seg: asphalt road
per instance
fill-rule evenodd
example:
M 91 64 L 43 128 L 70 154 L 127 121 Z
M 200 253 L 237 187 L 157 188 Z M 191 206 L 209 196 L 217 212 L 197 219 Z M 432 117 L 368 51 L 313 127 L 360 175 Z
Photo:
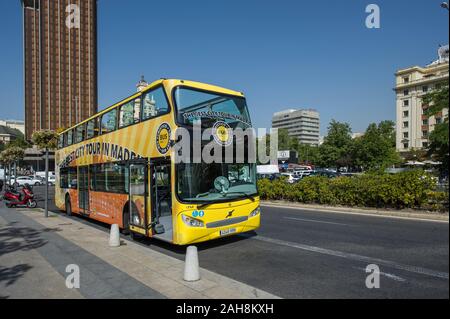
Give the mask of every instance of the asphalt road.
M 202 267 L 286 298 L 449 298 L 449 223 L 378 217 L 362 215 L 330 213 L 297 209 L 268 207 L 262 206 L 262 226 L 257 232 L 218 240 L 198 245 L 200 262 Z M 156 240 L 144 239 L 139 243 L 180 259 L 184 259 L 185 248 L 170 245 Z M 376 264 L 380 270 L 380 288 L 370 289 L 366 288 L 366 267 L 370 264 Z M 84 219 L 84 222 L 108 232 L 108 226 Z M 42 199 L 43 187 L 35 187 L 35 193 Z M 39 200 L 39 206 L 43 208 L 43 201 Z M 49 209 L 56 209 L 51 202 Z

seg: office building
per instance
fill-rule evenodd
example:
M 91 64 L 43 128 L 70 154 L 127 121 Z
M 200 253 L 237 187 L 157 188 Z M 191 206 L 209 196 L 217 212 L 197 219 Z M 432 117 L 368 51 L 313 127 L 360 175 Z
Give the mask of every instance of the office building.
M 397 129 L 396 138 L 396 146 L 398 151 L 403 152 L 411 151 L 413 149 L 426 149 L 429 145 L 429 134 L 433 131 L 436 124 L 442 122 L 448 115 L 448 108 L 442 112 L 435 116 L 427 117 L 426 112 L 428 106 L 422 103 L 423 96 L 429 92 L 440 87 L 444 83 L 449 80 L 449 45 L 440 48 L 438 53 L 439 59 L 424 67 L 415 66 L 399 70 L 395 73 L 396 79 L 396 84 L 395 88 L 396 96 L 396 125 Z
M 24 73 L 25 127 L 25 135 L 27 139 L 31 139 L 32 133 L 39 130 L 48 129 L 55 130 L 68 127 L 96 113 L 98 108 L 97 101 L 97 0 L 21 0 L 23 12 Z
M 302 109 L 300 110 L 292 109 L 287 110 L 275 113 L 272 118 L 272 128 L 287 129 L 289 136 L 297 138 L 301 144 L 319 145 L 320 137 L 320 115 L 316 110 L 310 109 Z

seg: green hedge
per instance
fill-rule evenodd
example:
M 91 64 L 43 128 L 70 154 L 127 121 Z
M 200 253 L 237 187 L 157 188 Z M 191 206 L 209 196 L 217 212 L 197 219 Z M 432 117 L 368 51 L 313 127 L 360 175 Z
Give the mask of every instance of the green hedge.
M 367 174 L 351 177 L 340 177 L 332 179 L 324 177 L 307 177 L 295 184 L 287 184 L 284 179 L 279 179 L 272 182 L 265 179 L 257 181 L 261 200 L 285 200 L 295 202 L 334 205 L 386 208 L 412 208 L 441 209 L 443 205 L 430 204 L 431 199 L 442 198 L 446 195 L 436 194 L 435 190 L 435 183 L 430 176 L 422 171 L 409 171 L 393 175 L 383 174 Z

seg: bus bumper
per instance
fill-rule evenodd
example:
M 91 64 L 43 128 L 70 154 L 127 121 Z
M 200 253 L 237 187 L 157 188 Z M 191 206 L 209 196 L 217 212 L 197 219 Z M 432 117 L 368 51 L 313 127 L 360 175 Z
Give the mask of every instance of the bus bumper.
M 255 216 L 249 217 L 244 221 L 224 226 L 213 227 L 211 226 L 199 227 L 191 227 L 185 224 L 182 219 L 181 214 L 178 217 L 178 224 L 181 231 L 178 231 L 178 235 L 175 241 L 175 244 L 180 245 L 188 245 L 231 236 L 255 230 L 260 227 L 260 218 L 261 214 L 260 213 Z M 220 225 L 221 221 L 215 222 Z

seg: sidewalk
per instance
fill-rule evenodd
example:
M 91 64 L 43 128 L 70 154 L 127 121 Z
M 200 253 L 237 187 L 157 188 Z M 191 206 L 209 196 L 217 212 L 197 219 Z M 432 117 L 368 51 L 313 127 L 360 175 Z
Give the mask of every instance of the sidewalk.
M 401 218 L 421 219 L 425 220 L 436 221 L 449 222 L 449 213 L 426 212 L 422 211 L 406 210 L 392 210 L 371 208 L 349 207 L 330 206 L 298 203 L 285 201 L 265 201 L 261 201 L 261 206 L 272 207 L 292 208 L 309 211 L 315 211 L 335 213 L 356 214 L 376 216 L 383 216 Z
M 124 239 L 121 247 L 111 249 L 108 245 L 109 236 L 105 232 L 86 225 L 74 219 L 69 219 L 61 215 L 51 213 L 51 217 L 45 218 L 42 210 L 8 209 L 0 203 L 0 298 L 145 298 L 208 299 L 221 298 L 225 299 L 238 298 L 258 298 L 269 299 L 278 297 L 221 275 L 201 269 L 202 280 L 192 283 L 183 281 L 184 262 Z M 77 264 L 80 268 L 80 289 L 68 289 L 65 284 L 67 274 L 65 270 L 68 264 Z

